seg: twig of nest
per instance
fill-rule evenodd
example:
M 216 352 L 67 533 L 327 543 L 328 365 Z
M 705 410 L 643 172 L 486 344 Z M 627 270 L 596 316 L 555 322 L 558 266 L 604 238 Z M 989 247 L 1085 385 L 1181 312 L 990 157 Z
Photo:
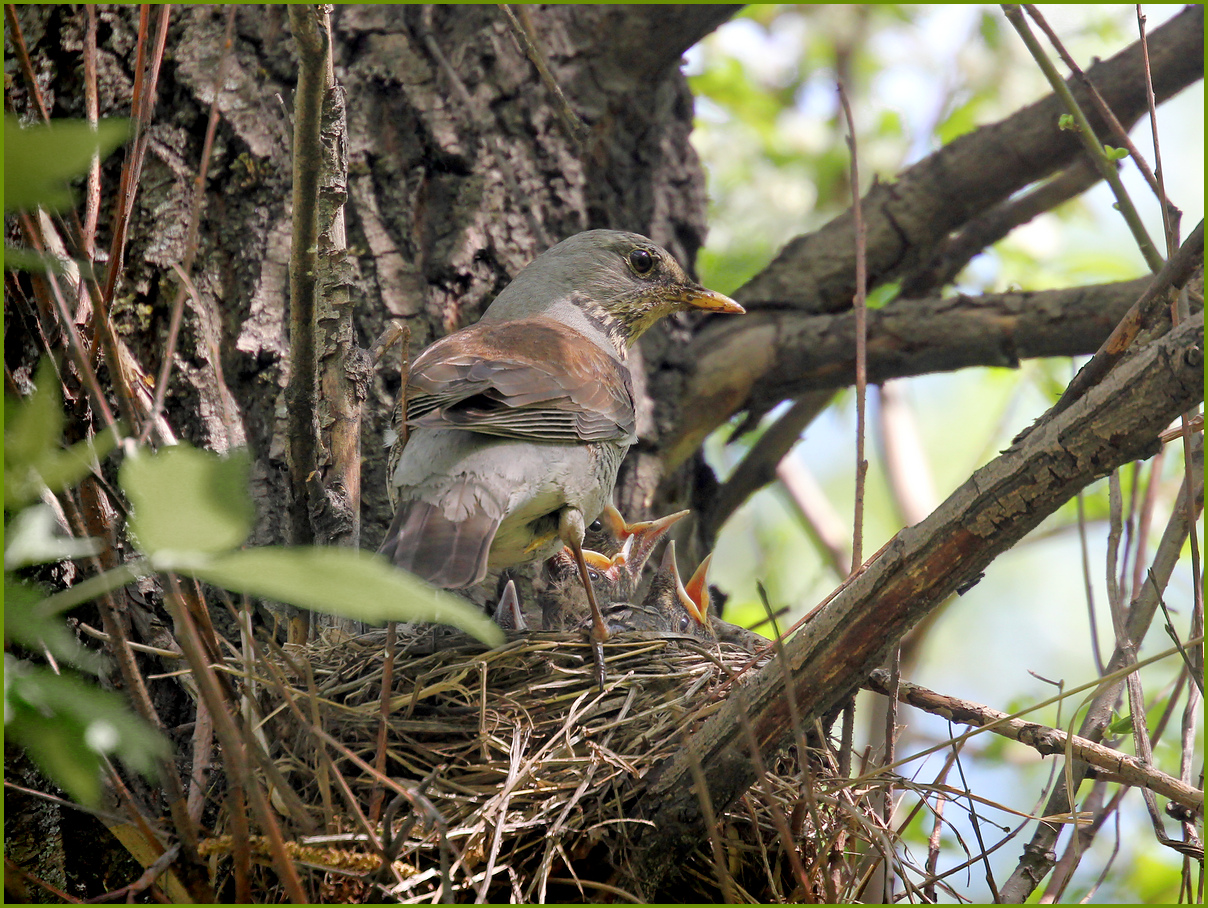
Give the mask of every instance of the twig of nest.
M 493 650 L 444 629 L 420 629 L 397 647 L 385 719 L 385 775 L 374 771 L 383 716 L 381 684 L 388 655 L 381 632 L 350 640 L 330 637 L 256 663 L 248 688 L 276 766 L 292 791 L 273 790 L 273 801 L 296 836 L 297 865 L 319 871 L 323 901 L 381 900 L 416 901 L 717 900 L 719 876 L 728 876 L 731 894 L 746 901 L 835 899 L 854 883 L 843 856 L 852 836 L 851 805 L 817 793 L 835 782 L 821 752 L 803 764 L 794 747 L 721 820 L 726 867 L 722 873 L 706 839 L 672 892 L 650 893 L 627 872 L 626 852 L 637 820 L 627 814 L 647 774 L 681 748 L 686 736 L 718 708 L 735 674 L 752 663 L 751 653 L 731 644 L 645 634 L 624 634 L 604 645 L 609 679 L 603 692 L 596 687 L 590 646 L 578 636 L 548 633 L 524 634 Z M 781 833 L 789 816 L 797 842 L 782 842 Z M 223 854 L 223 840 L 209 840 L 210 854 Z

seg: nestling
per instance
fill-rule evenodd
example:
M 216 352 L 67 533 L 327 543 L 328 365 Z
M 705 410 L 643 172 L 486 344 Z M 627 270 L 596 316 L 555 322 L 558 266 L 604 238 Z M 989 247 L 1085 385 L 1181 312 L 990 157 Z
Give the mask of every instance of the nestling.
M 589 571 L 597 601 L 630 601 L 638 589 L 643 568 L 657 543 L 673 524 L 688 514 L 687 509 L 657 520 L 628 523 L 614 506 L 608 505 L 601 514 L 587 529 L 584 543 L 586 556 L 590 549 L 597 557 L 595 563 L 588 561 Z M 546 630 L 568 630 L 579 626 L 590 614 L 586 593 L 578 579 L 576 562 L 571 551 L 565 548 L 549 559 L 543 568 L 545 587 L 537 597 L 542 615 L 542 627 Z
M 705 558 L 686 585 L 680 578 L 675 557 L 675 545 L 673 541 L 668 543 L 658 570 L 646 595 L 639 604 L 623 601 L 607 603 L 603 609 L 603 616 L 611 633 L 627 631 L 653 631 L 658 633 L 687 635 L 710 640 L 716 637 L 709 611 L 709 597 L 705 580 L 711 556 Z

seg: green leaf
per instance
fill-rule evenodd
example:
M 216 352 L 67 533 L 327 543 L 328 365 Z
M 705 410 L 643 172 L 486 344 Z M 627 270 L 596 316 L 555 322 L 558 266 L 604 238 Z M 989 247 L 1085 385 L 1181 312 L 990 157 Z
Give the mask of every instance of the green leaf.
M 985 105 L 986 98 L 979 94 L 973 97 L 950 112 L 943 122 L 938 125 L 935 130 L 936 135 L 942 145 L 946 145 L 961 136 L 974 131 L 977 127 L 977 117 L 980 111 Z
M 1113 719 L 1107 729 L 1107 736 L 1112 737 L 1132 734 L 1133 728 L 1133 719 L 1131 715 L 1124 715 Z
M 39 205 L 51 209 L 68 207 L 73 199 L 66 183 L 72 178 L 87 172 L 94 156 L 105 157 L 128 139 L 129 127 L 126 119 L 107 119 L 99 121 L 95 129 L 83 120 L 60 120 L 46 124 L 22 127 L 16 116 L 4 115 L 4 211 L 33 208 Z
M 133 559 L 101 574 L 96 575 L 47 597 L 39 603 L 38 610 L 40 615 L 48 617 L 64 613 L 84 603 L 100 597 L 151 573 L 146 559 Z
M 5 736 L 25 748 L 47 775 L 75 799 L 88 806 L 97 806 L 100 798 L 100 756 L 115 755 L 133 769 L 149 776 L 155 775 L 156 760 L 170 755 L 169 743 L 154 729 L 131 712 L 119 695 L 98 688 L 71 674 L 55 674 L 51 669 L 33 665 L 5 653 Z
M 53 255 L 37 253 L 28 249 L 9 246 L 4 247 L 4 263 L 5 269 L 13 271 L 27 271 L 41 273 L 52 272 L 60 275 L 64 270 L 62 262 Z
M 461 598 L 434 588 L 408 573 L 395 568 L 380 556 L 356 549 L 329 547 L 262 547 L 233 552 L 213 558 L 202 565 L 177 567 L 182 572 L 227 589 L 368 622 L 405 621 L 435 622 L 457 626 L 492 646 L 504 642 L 501 630 L 476 607 Z
M 1074 118 L 1071 114 L 1063 114 L 1059 116 L 1058 125 L 1059 130 L 1066 131 L 1076 130 L 1076 126 Z
M 53 510 L 46 504 L 40 502 L 20 510 L 5 527 L 4 540 L 4 566 L 6 570 L 14 570 L 31 565 L 49 563 L 95 555 L 100 551 L 99 543 L 92 539 L 82 539 L 60 535 L 55 532 L 57 522 Z
M 108 455 L 116 444 L 116 435 L 108 428 L 92 439 L 83 440 L 65 449 L 59 447 L 63 428 L 64 414 L 58 378 L 50 359 L 43 359 L 36 374 L 34 394 L 23 400 L 6 399 L 5 412 L 5 507 L 14 510 L 37 500 L 44 487 L 56 492 L 73 487 L 91 471 L 94 462 Z
M 119 480 L 133 507 L 129 527 L 142 551 L 162 563 L 190 563 L 205 555 L 229 550 L 241 545 L 250 531 L 255 510 L 247 486 L 249 457 L 246 451 L 234 451 L 225 457 L 178 443 L 154 453 L 139 450 L 124 461 L 119 471 Z
M 1129 153 L 1127 149 L 1110 146 L 1105 144 L 1103 148 L 1106 157 L 1112 161 L 1118 161 L 1127 157 Z
M 26 471 L 57 445 L 61 437 L 64 417 L 57 376 L 51 361 L 45 357 L 39 365 L 34 382 L 34 393 L 23 400 L 7 396 L 4 416 L 6 505 L 9 493 L 8 484 L 15 479 L 8 474 Z
M 44 646 L 58 660 L 95 674 L 107 668 L 108 660 L 100 654 L 81 646 L 63 622 L 40 612 L 36 607 L 44 600 L 42 591 L 34 586 L 18 581 L 6 575 L 4 585 L 4 635 L 6 643 L 11 641 L 32 652 L 39 652 Z
M 902 281 L 897 280 L 873 288 L 868 292 L 866 300 L 866 307 L 871 310 L 880 309 L 897 298 Z

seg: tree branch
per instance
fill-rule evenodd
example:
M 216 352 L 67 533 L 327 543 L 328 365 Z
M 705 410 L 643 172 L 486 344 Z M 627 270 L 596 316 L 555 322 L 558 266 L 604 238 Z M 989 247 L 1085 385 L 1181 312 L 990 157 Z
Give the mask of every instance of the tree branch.
M 1081 194 L 1097 184 L 1100 178 L 1094 167 L 1084 160 L 1077 160 L 1068 168 L 1035 188 L 994 206 L 968 222 L 948 239 L 940 243 L 930 261 L 916 269 L 904 280 L 899 292 L 901 296 L 912 298 L 924 296 L 951 283 L 971 260 L 983 250 L 999 241 L 1017 227 Z
M 1051 291 L 911 300 L 900 299 L 868 314 L 868 372 L 871 381 L 977 366 L 1017 367 L 1021 358 L 1092 354 L 1151 282 L 1149 277 L 1133 281 Z M 749 314 L 732 325 L 712 324 L 694 340 L 694 366 L 685 391 L 681 422 L 665 456 L 671 469 L 697 450 L 703 439 L 733 413 L 743 408 L 759 415 L 784 399 L 798 397 L 804 392 L 845 387 L 853 382 L 854 314 L 847 312 L 832 315 L 764 311 Z
M 739 713 L 749 717 L 765 761 L 778 752 L 791 736 L 788 708 L 789 697 L 806 728 L 863 682 L 893 644 L 954 591 L 965 592 L 979 580 L 986 567 L 1085 486 L 1124 463 L 1154 454 L 1161 430 L 1203 396 L 1203 317 L 1201 312 L 1137 352 L 1083 398 L 978 471 L 924 521 L 903 530 L 830 600 L 807 617 L 804 629 L 785 644 L 786 665 L 769 664 L 744 683 L 734 683 L 722 706 L 686 743 L 699 763 L 716 809 L 724 810 L 754 781 L 749 756 L 743 753 Z M 688 754 L 680 754 L 643 780 L 630 815 L 653 821 L 637 841 L 630 865 L 648 888 L 653 888 L 702 837 L 700 810 L 689 783 Z M 785 676 L 791 678 L 792 689 L 785 692 Z
M 907 274 L 930 257 L 950 233 L 1025 187 L 1083 159 L 1079 138 L 1058 128 L 1058 119 L 1065 108 L 1052 94 L 1007 118 L 959 138 L 899 174 L 893 182 L 874 185 L 862 202 L 868 230 L 868 271 L 870 288 Z M 813 313 L 838 311 L 849 307 L 854 291 L 854 251 L 850 242 L 852 213 L 850 209 L 817 231 L 790 241 L 767 268 L 732 295 L 749 310 L 790 307 Z M 1156 99 L 1160 103 L 1203 77 L 1203 7 L 1188 7 L 1150 35 L 1149 45 Z M 1147 112 L 1144 65 L 1139 41 L 1115 56 L 1090 68 L 1087 73 L 1126 128 Z M 1089 106 L 1089 100 L 1078 79 L 1070 78 L 1071 90 L 1080 103 Z M 1096 114 L 1090 120 L 1097 131 L 1108 131 Z
M 711 494 L 693 501 L 693 510 L 697 512 L 703 539 L 710 550 L 721 525 L 754 493 L 775 479 L 778 465 L 800 438 L 803 430 L 829 405 L 834 395 L 829 391 L 807 392 L 796 399 L 789 409 L 767 428 L 732 472 L 728 479 Z
M 1065 754 L 1068 745 L 1075 758 L 1118 777 L 1125 784 L 1147 788 L 1185 807 L 1196 815 L 1203 813 L 1204 793 L 1130 755 L 1076 735 L 1068 735 L 1063 731 L 1018 718 L 984 705 L 946 695 L 903 681 L 898 686 L 897 699 L 901 702 L 960 724 L 979 727 L 1024 744 L 1044 756 Z M 877 669 L 864 687 L 886 696 L 891 696 L 888 672 Z
M 290 542 L 296 546 L 313 542 L 305 483 L 317 468 L 317 357 L 314 338 L 318 225 L 318 182 L 323 160 L 320 133 L 321 110 L 326 87 L 326 40 L 320 29 L 318 8 L 307 6 L 290 7 L 289 18 L 299 54 L 299 67 L 294 116 L 293 173 L 293 234 L 290 261 L 290 378 L 286 389 L 288 456 L 291 474 Z
M 1204 486 L 1203 439 L 1197 438 L 1192 450 L 1190 482 L 1185 479 L 1153 558 L 1147 581 L 1142 585 L 1129 606 L 1125 629 L 1127 639 L 1139 644 L 1145 637 L 1161 600 L 1161 594 L 1168 583 L 1194 521 L 1203 508 Z M 1001 894 L 1004 902 L 1023 903 L 1056 862 L 1055 849 L 1062 828 L 1056 823 L 1039 823 L 1029 843 L 1025 845 L 1017 867 L 1002 887 Z M 1087 707 L 1077 734 L 1092 741 L 1101 740 L 1114 717 L 1114 710 L 1124 685 L 1122 678 L 1100 688 Z M 1062 773 L 1041 812 L 1047 815 L 1069 810 L 1070 800 L 1067 787 L 1067 775 Z M 1135 661 L 1135 650 L 1117 645 L 1104 670 L 1104 674 L 1114 674 Z M 1068 776 L 1076 790 L 1086 776 L 1087 764 L 1076 760 L 1070 768 Z
M 611 6 L 576 9 L 575 21 L 591 31 L 591 39 L 577 45 L 593 47 L 592 56 L 618 78 L 623 79 L 633 86 L 648 85 L 662 76 L 667 68 L 677 64 L 688 49 L 742 9 L 742 5 L 661 5 Z

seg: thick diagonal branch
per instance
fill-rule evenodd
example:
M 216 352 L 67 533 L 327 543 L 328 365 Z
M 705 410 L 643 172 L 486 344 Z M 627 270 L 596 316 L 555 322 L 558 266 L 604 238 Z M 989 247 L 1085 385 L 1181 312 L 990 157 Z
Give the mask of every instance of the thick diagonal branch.
M 635 797 L 633 815 L 653 822 L 642 833 L 631 865 L 650 889 L 705 835 L 689 774 L 692 760 L 700 763 L 714 807 L 724 810 L 755 781 L 739 715 L 752 725 L 765 762 L 783 747 L 792 733 L 784 678 L 789 677 L 796 710 L 806 727 L 854 690 L 883 659 L 888 649 L 950 594 L 970 589 L 997 556 L 1011 547 L 1081 489 L 1122 464 L 1154 454 L 1159 434 L 1169 423 L 1203 397 L 1203 317 L 1201 312 L 1142 349 L 1088 394 L 975 473 L 924 521 L 903 530 L 785 645 L 786 666 L 771 663 L 745 682 L 737 682 L 723 705 L 688 741 L 690 752 L 674 758 L 645 780 Z

